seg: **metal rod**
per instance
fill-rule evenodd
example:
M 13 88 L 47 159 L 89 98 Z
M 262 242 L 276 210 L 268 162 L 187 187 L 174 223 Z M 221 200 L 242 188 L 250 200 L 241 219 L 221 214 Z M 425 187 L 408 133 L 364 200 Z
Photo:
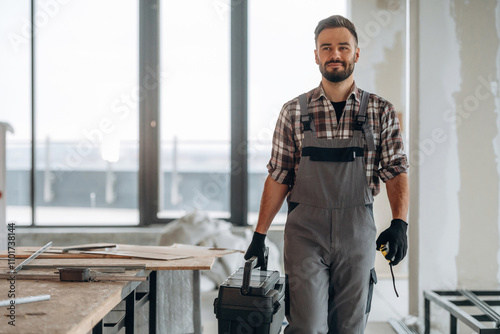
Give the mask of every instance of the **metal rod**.
M 392 318 L 388 320 L 389 323 L 393 329 L 397 334 L 414 334 L 415 332 L 408 328 L 404 322 L 400 320 L 393 318 Z
M 33 254 L 17 266 L 12 270 L 9 272 L 14 273 L 16 273 L 20 271 L 24 265 L 25 265 L 29 263 L 46 250 L 52 245 L 52 241 L 51 241 L 38 250 Z
M 493 310 L 490 306 L 478 298 L 472 291 L 468 290 L 459 290 L 460 293 L 467 298 L 486 315 L 493 321 L 495 322 L 495 326 L 500 329 L 500 314 L 499 314 Z
M 461 321 L 470 328 L 478 333 L 480 330 L 483 331 L 487 328 L 484 325 L 475 319 L 469 314 L 445 298 L 439 296 L 436 292 L 432 291 L 424 291 L 424 297 L 425 299 L 435 303 L 447 311 Z M 430 319 L 429 317 L 427 325 L 427 319 L 426 322 L 426 333 L 430 333 Z M 428 324 L 429 328 L 427 328 Z
M 50 295 L 41 295 L 37 296 L 33 296 L 27 297 L 17 298 L 10 300 L 4 300 L 0 301 L 0 307 L 7 306 L 11 304 L 11 302 L 15 304 L 15 305 L 20 304 L 35 302 L 40 301 L 50 300 Z
M 450 334 L 457 334 L 457 318 L 455 316 L 451 315 L 450 316 Z
M 425 331 L 424 334 L 430 334 L 430 300 L 425 297 L 424 306 Z

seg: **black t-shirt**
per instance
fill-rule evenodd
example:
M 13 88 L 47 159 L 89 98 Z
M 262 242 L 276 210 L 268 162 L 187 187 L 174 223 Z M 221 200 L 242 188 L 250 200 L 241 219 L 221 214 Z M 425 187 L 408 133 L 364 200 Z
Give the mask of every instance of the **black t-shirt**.
M 331 101 L 333 107 L 334 107 L 336 115 L 337 121 L 338 123 L 342 115 L 344 108 L 346 104 L 346 101 L 339 102 L 335 102 Z

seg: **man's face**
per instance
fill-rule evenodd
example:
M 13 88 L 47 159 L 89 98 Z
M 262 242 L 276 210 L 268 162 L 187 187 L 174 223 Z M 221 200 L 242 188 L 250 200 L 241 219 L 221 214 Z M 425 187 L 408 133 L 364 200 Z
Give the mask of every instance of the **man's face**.
M 354 38 L 347 28 L 331 28 L 325 29 L 318 35 L 317 42 L 317 47 L 315 51 L 315 56 L 316 62 L 319 66 L 320 71 L 325 79 L 332 82 L 340 82 L 345 80 L 351 76 L 354 70 L 354 64 L 358 61 L 359 55 L 359 49 L 357 46 Z

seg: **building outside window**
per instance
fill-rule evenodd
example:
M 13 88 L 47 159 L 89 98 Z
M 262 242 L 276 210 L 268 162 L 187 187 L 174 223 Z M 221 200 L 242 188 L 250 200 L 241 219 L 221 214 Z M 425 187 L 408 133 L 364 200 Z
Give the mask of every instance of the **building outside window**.
M 110 0 L 34 1 L 34 49 L 31 48 L 31 1 L 0 1 L 0 68 L 5 75 L 0 76 L 0 122 L 10 122 L 16 133 L 7 135 L 7 220 L 23 225 L 139 225 L 139 143 L 141 133 L 139 126 L 139 102 L 143 97 L 139 86 L 140 26 L 139 5 L 142 0 Z M 194 209 L 205 211 L 214 217 L 231 219 L 231 192 L 231 145 L 242 145 L 231 139 L 231 72 L 231 2 L 197 0 L 186 2 L 163 0 L 159 2 L 159 69 L 150 69 L 159 81 L 159 131 L 158 220 L 163 221 L 177 218 Z M 248 2 L 248 117 L 244 121 L 248 131 L 248 174 L 240 176 L 248 178 L 248 223 L 255 224 L 271 146 L 272 133 L 281 106 L 287 101 L 319 84 L 320 79 L 314 59 L 314 29 L 318 21 L 329 14 L 346 14 L 346 1 L 275 1 L 253 0 Z M 284 208 L 278 220 L 284 221 Z M 31 91 L 32 77 L 34 96 Z

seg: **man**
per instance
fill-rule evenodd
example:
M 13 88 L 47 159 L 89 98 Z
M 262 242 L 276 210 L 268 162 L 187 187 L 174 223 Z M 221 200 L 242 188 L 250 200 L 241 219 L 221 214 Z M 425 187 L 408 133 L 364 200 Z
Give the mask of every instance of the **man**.
M 291 334 L 331 333 L 342 334 L 363 333 L 370 308 L 373 285 L 376 281 L 374 262 L 376 249 L 388 244 L 389 251 L 386 257 L 395 266 L 405 257 L 407 248 L 406 224 L 409 196 L 407 174 L 408 163 L 404 152 L 398 121 L 392 104 L 377 95 L 366 93 L 356 87 L 352 74 L 360 54 L 355 26 L 343 16 L 332 16 L 319 22 L 315 32 L 316 49 L 314 55 L 322 76 L 320 86 L 285 104 L 278 119 L 274 136 L 272 154 L 268 167 L 269 175 L 264 186 L 258 221 L 252 241 L 244 257 L 259 256 L 259 265 L 263 262 L 266 232 L 287 195 L 289 208 L 285 231 L 284 255 L 286 276 L 288 280 L 286 300 L 288 325 L 284 333 Z M 379 193 L 379 179 L 385 181 L 393 218 L 390 227 L 382 233 L 375 243 L 376 233 L 372 210 L 373 196 Z

